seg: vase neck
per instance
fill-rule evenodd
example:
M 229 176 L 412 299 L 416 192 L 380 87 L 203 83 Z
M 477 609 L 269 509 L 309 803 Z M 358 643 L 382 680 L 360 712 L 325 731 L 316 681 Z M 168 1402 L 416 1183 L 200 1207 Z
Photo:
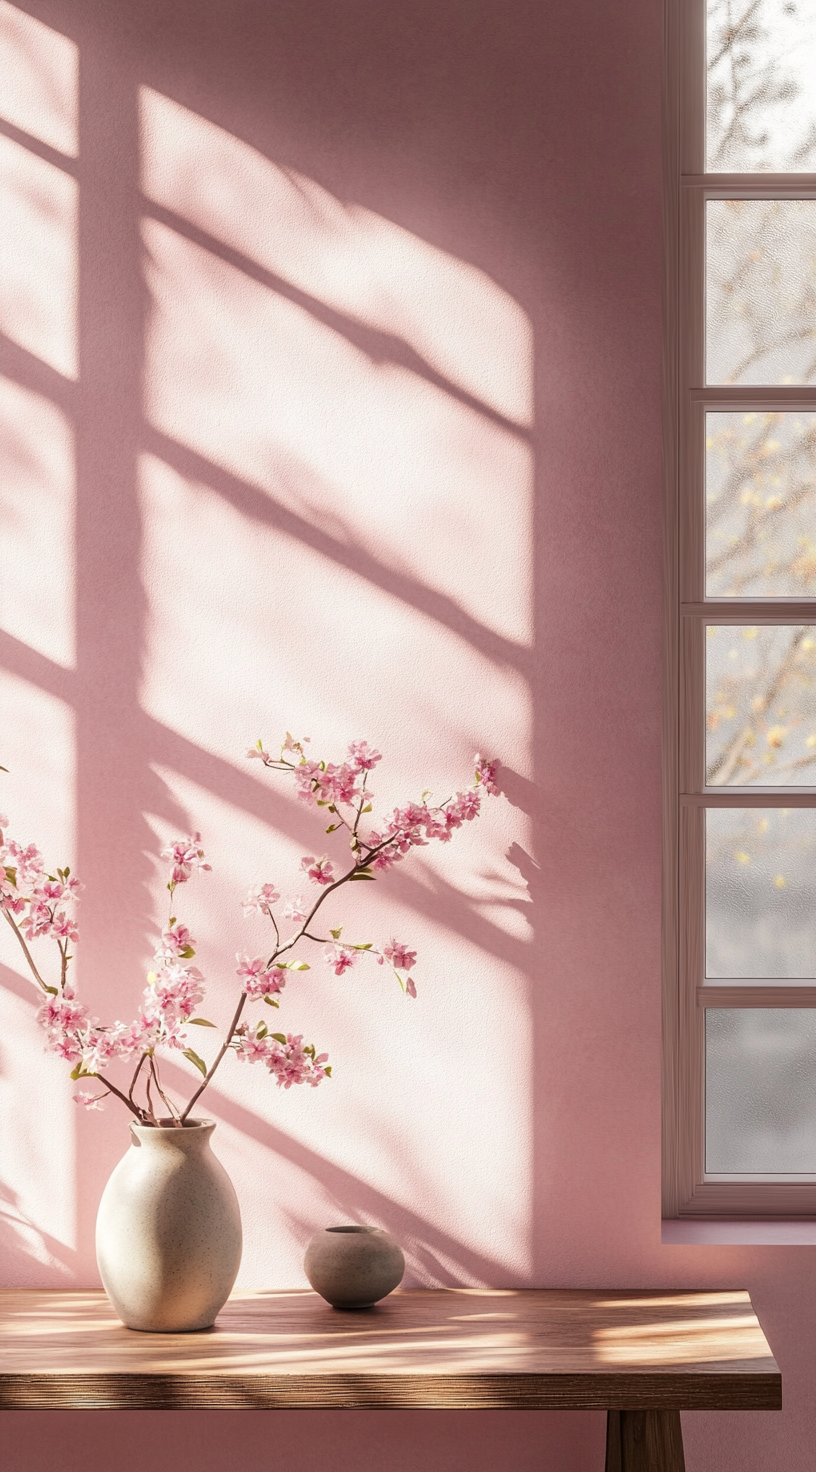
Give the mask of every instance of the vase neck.
M 132 1123 L 130 1127 L 132 1144 L 135 1148 L 145 1148 L 152 1151 L 180 1151 L 186 1154 L 197 1153 L 209 1147 L 210 1138 L 215 1128 L 215 1122 L 211 1120 L 202 1119 L 191 1121 L 182 1127 L 167 1123 L 155 1126 Z

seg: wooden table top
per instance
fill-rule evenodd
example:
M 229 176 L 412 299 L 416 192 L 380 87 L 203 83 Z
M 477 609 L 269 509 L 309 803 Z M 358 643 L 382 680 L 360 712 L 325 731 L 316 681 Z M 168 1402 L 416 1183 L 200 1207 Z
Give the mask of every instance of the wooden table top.
M 335 1311 L 309 1290 L 235 1293 L 210 1331 L 182 1334 L 140 1333 L 122 1327 L 102 1292 L 0 1292 L 0 1408 L 173 1408 L 224 1409 L 268 1407 L 530 1408 L 547 1407 L 774 1409 L 781 1407 L 781 1376 L 746 1292 L 455 1290 L 398 1291 L 371 1310 Z

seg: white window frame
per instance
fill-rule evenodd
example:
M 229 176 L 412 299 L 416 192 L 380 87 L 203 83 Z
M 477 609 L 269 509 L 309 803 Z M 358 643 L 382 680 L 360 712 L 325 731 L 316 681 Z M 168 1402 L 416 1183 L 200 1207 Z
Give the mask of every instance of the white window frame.
M 710 387 L 705 384 L 705 201 L 726 198 L 816 198 L 816 174 L 705 174 L 705 0 L 664 0 L 664 224 L 665 246 L 664 456 L 665 506 L 663 962 L 663 1217 L 816 1217 L 816 1178 L 705 1177 L 704 1016 L 708 1007 L 816 1007 L 816 986 L 705 986 L 705 808 L 714 807 L 816 807 L 816 788 L 762 790 L 704 786 L 704 651 L 706 625 L 816 622 L 816 600 L 706 600 L 704 581 L 705 410 L 750 409 L 816 409 L 816 388 Z

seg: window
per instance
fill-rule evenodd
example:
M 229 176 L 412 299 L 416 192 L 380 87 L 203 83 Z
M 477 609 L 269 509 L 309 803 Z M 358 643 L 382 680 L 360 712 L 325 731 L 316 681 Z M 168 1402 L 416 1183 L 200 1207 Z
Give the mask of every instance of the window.
M 665 458 L 667 483 L 666 599 L 664 1215 L 816 1215 L 816 0 L 667 0 L 666 172 L 667 321 Z

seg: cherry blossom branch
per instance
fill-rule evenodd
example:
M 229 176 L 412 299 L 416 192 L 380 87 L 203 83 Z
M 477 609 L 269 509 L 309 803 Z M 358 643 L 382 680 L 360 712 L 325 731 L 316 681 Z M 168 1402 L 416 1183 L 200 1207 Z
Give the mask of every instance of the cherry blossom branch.
M 149 1055 L 147 1051 L 141 1054 L 128 1090 L 128 1097 L 133 1103 L 133 1093 L 140 1073 L 143 1066 Z
M 184 1124 L 193 1106 L 210 1082 L 229 1048 L 234 1036 L 247 999 L 247 994 L 242 992 L 223 1044 L 202 1082 L 193 1094 L 180 1117 L 180 1123 Z
M 97 1078 L 107 1091 L 121 1100 L 129 1110 L 140 1122 L 144 1122 L 144 1112 L 108 1079 L 103 1074 L 90 1072 L 80 1075 L 84 1078 Z
M 150 1075 L 162 1100 L 167 1107 L 171 1117 L 176 1124 L 180 1125 L 182 1121 L 176 1108 L 165 1094 L 162 1088 L 157 1068 L 154 1053 L 149 1054 L 149 1065 Z
M 1 905 L 2 911 L 15 934 L 21 946 L 34 977 L 44 992 L 54 994 L 55 989 L 48 986 L 39 973 L 22 933 L 6 906 Z
M 33 979 L 46 995 L 37 1017 L 47 1036 L 46 1046 L 72 1065 L 71 1079 L 99 1079 L 102 1094 L 74 1096 L 78 1101 L 97 1108 L 109 1094 L 119 1099 L 136 1119 L 159 1128 L 162 1123 L 183 1126 L 231 1047 L 241 1062 L 261 1061 L 284 1089 L 307 1081 L 313 1087 L 332 1074 L 327 1055 L 291 1033 L 271 1033 L 265 1020 L 249 1026 L 241 1020 L 247 1001 L 264 1001 L 276 1008 L 288 972 L 309 969 L 304 960 L 284 959 L 302 939 L 326 947 L 325 959 L 339 977 L 365 952 L 391 965 L 404 992 L 417 995 L 412 978 L 399 975 L 412 969 L 417 954 L 392 938 L 380 951 L 369 944 L 340 944 L 341 929 L 329 930 L 333 944 L 313 933 L 314 920 L 328 896 L 355 879 L 372 881 L 415 846 L 436 838 L 447 841 L 455 829 L 479 814 L 481 789 L 495 795 L 495 764 L 476 758 L 475 785 L 440 805 L 428 806 L 427 797 L 395 811 L 383 834 L 371 831 L 366 839 L 360 837 L 361 818 L 373 808 L 367 773 L 382 758 L 364 741 L 352 742 L 342 764 L 307 761 L 302 746 L 288 735 L 276 762 L 261 746 L 251 752 L 272 768 L 293 773 L 302 799 L 328 810 L 335 820 L 326 832 L 346 829 L 353 858 L 349 869 L 335 877 L 329 858 L 305 857 L 300 864 L 320 890 L 306 914 L 301 899 L 293 899 L 286 916 L 301 923 L 284 942 L 272 905 L 281 897 L 272 883 L 252 887 L 244 903 L 245 914 L 258 912 L 272 922 L 276 946 L 265 967 L 261 957 L 238 956 L 242 991 L 215 1059 L 209 1068 L 188 1043 L 187 1025 L 215 1026 L 196 1012 L 205 992 L 205 978 L 194 964 L 195 943 L 186 926 L 175 919 L 175 890 L 200 870 L 209 870 L 198 834 L 171 842 L 161 853 L 170 863 L 168 920 L 157 946 L 138 1015 L 132 1023 L 101 1024 L 77 998 L 68 980 L 69 948 L 78 938 L 72 907 L 82 887 L 67 867 L 48 875 L 38 849 L 0 837 L 0 905 L 23 950 Z M 180 1049 L 204 1077 L 182 1109 L 163 1090 L 156 1050 L 163 1045 Z M 51 937 L 60 951 L 60 986 L 52 988 L 42 978 L 14 915 L 23 910 L 28 937 Z M 113 1061 L 137 1055 L 127 1095 L 103 1073 Z M 170 1117 L 160 1122 L 154 1107 L 154 1088 Z M 300 763 L 284 760 L 285 750 L 300 755 Z M 143 1105 L 135 1097 L 140 1079 L 145 1091 Z

